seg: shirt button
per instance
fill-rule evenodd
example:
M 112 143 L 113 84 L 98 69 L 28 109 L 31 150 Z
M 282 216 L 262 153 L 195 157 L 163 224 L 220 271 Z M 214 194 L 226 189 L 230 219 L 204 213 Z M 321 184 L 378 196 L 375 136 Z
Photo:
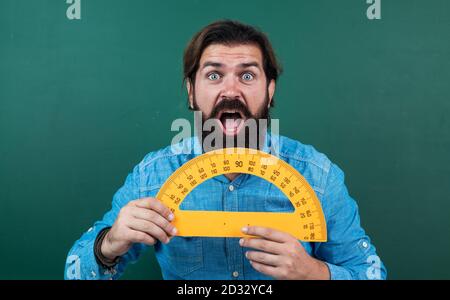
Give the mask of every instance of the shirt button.
M 239 275 L 240 274 L 236 271 L 235 271 L 232 273 L 233 277 L 237 278 Z
M 232 185 L 229 186 L 229 191 L 232 191 L 230 192 L 234 191 L 234 186 Z
M 362 244 L 363 247 L 366 248 L 368 247 L 368 243 L 364 241 Z

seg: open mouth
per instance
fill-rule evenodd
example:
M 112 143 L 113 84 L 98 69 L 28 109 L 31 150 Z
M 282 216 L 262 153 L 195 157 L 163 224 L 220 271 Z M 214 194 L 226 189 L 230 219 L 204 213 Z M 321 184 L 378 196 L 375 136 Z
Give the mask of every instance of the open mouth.
M 224 110 L 219 113 L 218 118 L 220 124 L 223 131 L 225 135 L 237 135 L 243 126 L 244 124 L 245 119 L 243 113 L 237 110 Z

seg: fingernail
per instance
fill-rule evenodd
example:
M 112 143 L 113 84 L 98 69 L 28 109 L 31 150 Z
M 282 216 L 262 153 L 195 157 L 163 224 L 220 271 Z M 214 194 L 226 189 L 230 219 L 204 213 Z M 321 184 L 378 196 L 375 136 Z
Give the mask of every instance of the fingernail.
M 247 233 L 248 232 L 248 228 L 247 227 L 243 227 L 241 230 L 242 232 Z
M 244 243 L 244 239 L 240 239 L 239 242 L 240 245 L 242 246 Z
M 245 252 L 245 257 L 248 258 L 248 252 L 249 251 Z
M 172 221 L 174 219 L 174 215 L 172 214 L 171 213 L 168 217 L 169 221 Z
M 174 227 L 171 232 L 172 235 L 176 235 L 177 231 L 176 227 L 175 229 Z

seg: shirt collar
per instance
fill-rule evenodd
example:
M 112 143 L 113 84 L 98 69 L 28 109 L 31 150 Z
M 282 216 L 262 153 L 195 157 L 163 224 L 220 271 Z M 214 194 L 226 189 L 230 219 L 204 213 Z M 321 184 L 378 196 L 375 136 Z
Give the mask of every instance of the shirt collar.
M 279 136 L 277 135 L 273 135 L 268 131 L 265 136 L 264 143 L 262 148 L 262 152 L 265 152 L 270 154 L 275 155 L 274 153 L 277 151 L 279 143 Z M 193 158 L 205 153 L 204 152 L 198 136 L 193 136 L 188 139 L 188 140 L 190 152 L 193 156 Z

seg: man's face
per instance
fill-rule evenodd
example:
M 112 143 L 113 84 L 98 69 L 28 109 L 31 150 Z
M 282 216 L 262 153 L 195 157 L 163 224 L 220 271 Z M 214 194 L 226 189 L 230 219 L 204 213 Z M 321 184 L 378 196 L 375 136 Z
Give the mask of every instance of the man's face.
M 269 105 L 272 100 L 275 89 L 275 83 L 273 79 L 268 86 L 263 66 L 263 58 L 260 48 L 254 45 L 242 45 L 230 46 L 214 44 L 207 47 L 202 54 L 196 75 L 194 89 L 188 81 L 187 87 L 191 107 L 202 112 L 204 122 L 209 119 L 217 119 L 224 136 L 238 136 L 243 126 L 245 120 L 267 118 Z

